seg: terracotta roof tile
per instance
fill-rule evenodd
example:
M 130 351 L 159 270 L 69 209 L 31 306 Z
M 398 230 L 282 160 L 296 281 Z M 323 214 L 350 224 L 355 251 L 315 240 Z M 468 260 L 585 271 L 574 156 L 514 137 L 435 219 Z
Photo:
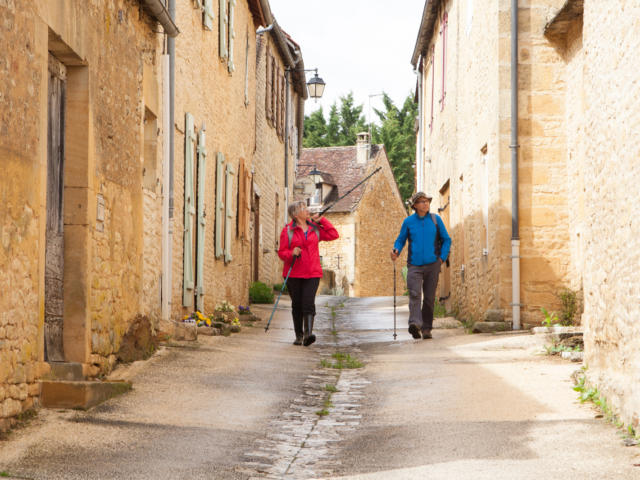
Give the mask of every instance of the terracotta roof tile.
M 383 145 L 372 145 L 368 162 L 364 164 L 357 164 L 357 146 L 335 147 L 328 147 L 303 149 L 300 158 L 300 166 L 298 167 L 297 178 L 306 177 L 314 167 L 319 171 L 328 175 L 336 186 L 327 198 L 327 204 L 343 195 L 365 178 L 370 163 L 381 149 Z M 351 212 L 356 209 L 364 191 L 366 183 L 357 187 L 354 191 L 331 208 L 330 212 Z

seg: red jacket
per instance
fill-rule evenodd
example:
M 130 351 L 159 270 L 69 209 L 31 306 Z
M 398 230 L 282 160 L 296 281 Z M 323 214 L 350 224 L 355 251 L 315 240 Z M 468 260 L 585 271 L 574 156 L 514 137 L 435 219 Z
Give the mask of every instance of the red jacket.
M 301 227 L 294 225 L 293 221 L 286 225 L 282 231 L 280 237 L 280 246 L 278 252 L 279 257 L 284 261 L 283 278 L 285 278 L 291 265 L 293 257 L 293 249 L 299 246 L 301 250 L 300 257 L 297 258 L 290 274 L 291 278 L 317 278 L 322 277 L 322 270 L 321 266 L 318 246 L 320 241 L 329 241 L 337 239 L 339 235 L 336 229 L 326 218 L 322 217 L 319 222 L 317 230 L 320 238 L 313 227 L 309 224 L 306 239 L 305 234 Z M 289 245 L 289 238 L 288 229 L 293 227 L 293 235 Z

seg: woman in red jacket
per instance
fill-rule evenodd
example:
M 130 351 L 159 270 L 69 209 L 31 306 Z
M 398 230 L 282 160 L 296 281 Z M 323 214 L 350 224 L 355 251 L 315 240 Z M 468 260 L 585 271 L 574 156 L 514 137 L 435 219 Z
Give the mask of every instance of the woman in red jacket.
M 337 231 L 327 219 L 317 215 L 311 216 L 304 201 L 297 201 L 288 206 L 288 213 L 293 220 L 284 227 L 281 234 L 278 255 L 284 261 L 283 278 L 285 278 L 296 256 L 286 285 L 292 300 L 292 315 L 296 338 L 294 345 L 311 345 L 316 339 L 312 332 L 315 313 L 315 297 L 322 274 L 318 245 L 320 241 L 329 241 L 337 239 L 339 235 Z

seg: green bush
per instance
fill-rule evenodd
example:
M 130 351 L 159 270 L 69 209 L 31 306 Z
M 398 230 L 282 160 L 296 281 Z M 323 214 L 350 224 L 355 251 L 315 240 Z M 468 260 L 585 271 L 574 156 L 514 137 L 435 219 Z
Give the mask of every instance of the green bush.
M 250 286 L 249 293 L 250 301 L 253 303 L 274 303 L 274 294 L 272 289 L 264 283 L 257 281 L 259 282 L 253 282 Z
M 273 285 L 273 289 L 278 292 L 282 291 L 283 283 L 277 283 Z M 285 287 L 283 293 L 288 293 L 288 289 L 285 284 Z

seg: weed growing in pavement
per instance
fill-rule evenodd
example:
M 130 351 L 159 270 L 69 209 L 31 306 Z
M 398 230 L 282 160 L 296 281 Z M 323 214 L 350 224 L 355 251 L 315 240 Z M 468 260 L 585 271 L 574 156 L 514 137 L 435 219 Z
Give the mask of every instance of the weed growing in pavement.
M 314 412 L 317 414 L 315 415 L 321 416 L 319 417 L 325 416 L 329 414 L 329 412 L 326 408 L 322 408 L 324 409 Z
M 331 355 L 334 360 L 335 358 L 335 362 L 325 359 L 321 360 L 321 366 L 326 368 L 343 369 L 350 369 L 361 368 L 365 365 L 350 354 L 340 353 L 342 352 L 337 352 Z
M 325 387 L 325 391 L 327 391 L 333 393 L 337 392 L 338 390 L 336 386 L 331 384 L 326 384 Z
M 625 438 L 625 444 L 630 445 L 638 445 L 638 437 L 633 425 L 628 425 L 626 430 L 623 430 L 624 426 L 624 422 L 616 415 L 612 408 L 607 402 L 606 397 L 600 393 L 597 387 L 589 387 L 586 383 L 585 366 L 582 370 L 573 389 L 573 390 L 579 393 L 579 399 L 581 403 L 592 402 L 597 408 L 601 412 L 601 416 L 621 430 L 620 434 Z
M 436 298 L 434 305 L 434 317 L 438 318 L 442 318 L 447 316 L 447 314 L 446 307 L 442 304 Z
M 547 355 L 556 355 L 562 352 L 579 352 L 583 351 L 582 347 L 578 345 L 574 347 L 571 347 L 554 342 L 554 343 L 544 346 Z
M 466 333 L 473 333 L 473 329 L 476 322 L 474 317 L 472 316 L 474 315 L 470 315 L 468 319 L 464 318 L 459 320 L 461 322 Z
M 542 320 L 542 325 L 546 327 L 550 327 L 556 325 L 558 325 L 558 315 L 554 312 L 549 313 L 544 307 L 543 308 L 542 306 L 541 311 L 545 317 L 543 321 Z

